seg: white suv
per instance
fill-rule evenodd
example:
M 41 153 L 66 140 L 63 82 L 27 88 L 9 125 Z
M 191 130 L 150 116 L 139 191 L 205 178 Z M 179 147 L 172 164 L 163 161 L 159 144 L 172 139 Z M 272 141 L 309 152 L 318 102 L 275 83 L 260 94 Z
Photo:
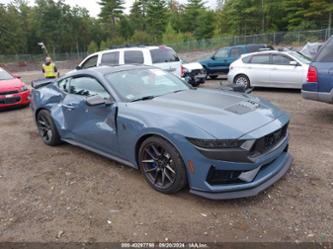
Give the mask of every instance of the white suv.
M 179 77 L 181 77 L 181 62 L 175 51 L 171 48 L 166 46 L 140 46 L 136 47 L 127 47 L 116 49 L 107 50 L 98 52 L 90 55 L 86 58 L 78 65 L 76 69 L 83 69 L 103 65 L 111 65 L 134 64 L 139 64 L 152 65 L 160 68 L 169 72 L 173 73 Z

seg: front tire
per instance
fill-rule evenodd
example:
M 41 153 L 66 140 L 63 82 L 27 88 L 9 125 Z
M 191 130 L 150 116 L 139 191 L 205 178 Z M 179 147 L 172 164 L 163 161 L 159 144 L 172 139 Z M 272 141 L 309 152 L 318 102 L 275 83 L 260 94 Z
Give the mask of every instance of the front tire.
M 44 143 L 50 146 L 54 146 L 62 143 L 59 134 L 53 121 L 49 111 L 46 110 L 42 110 L 38 112 L 36 120 L 39 133 Z
M 153 136 L 148 138 L 144 141 L 140 147 L 138 157 L 140 169 L 147 183 L 153 188 L 158 191 L 166 194 L 170 194 L 175 193 L 179 191 L 185 187 L 187 183 L 186 172 L 184 164 L 182 159 L 175 147 L 165 140 L 157 136 Z

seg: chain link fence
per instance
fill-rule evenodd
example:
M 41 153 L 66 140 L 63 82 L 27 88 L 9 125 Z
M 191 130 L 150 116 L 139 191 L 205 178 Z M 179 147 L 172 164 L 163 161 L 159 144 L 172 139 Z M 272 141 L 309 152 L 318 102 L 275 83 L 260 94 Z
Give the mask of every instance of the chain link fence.
M 235 45 L 257 43 L 263 43 L 275 46 L 284 47 L 282 46 L 295 47 L 300 47 L 304 46 L 308 42 L 323 42 L 329 38 L 333 33 L 333 29 L 324 29 L 320 30 L 301 31 L 285 32 L 279 32 L 260 34 L 239 36 L 225 35 L 218 37 L 210 39 L 202 40 L 192 40 L 180 43 L 168 44 L 169 45 L 179 52 L 184 52 L 194 50 L 200 50 L 220 48 L 221 47 Z
M 195 40 L 191 40 L 179 43 L 167 44 L 172 47 L 178 52 L 187 52 L 195 50 L 205 50 L 214 49 L 226 46 L 256 43 L 263 43 L 275 46 L 281 47 L 285 46 L 290 47 L 302 47 L 308 42 L 323 42 L 329 38 L 333 33 L 333 29 L 324 29 L 320 30 L 301 31 L 285 32 L 278 32 L 261 34 L 237 36 L 227 35 L 223 35 L 211 39 Z M 43 54 L 19 54 L 15 55 L 0 55 L 0 65 L 15 64 L 16 66 L 28 69 L 30 64 L 41 64 L 45 57 Z M 80 61 L 88 55 L 88 52 L 78 52 L 76 53 L 57 53 L 52 55 L 53 61 Z

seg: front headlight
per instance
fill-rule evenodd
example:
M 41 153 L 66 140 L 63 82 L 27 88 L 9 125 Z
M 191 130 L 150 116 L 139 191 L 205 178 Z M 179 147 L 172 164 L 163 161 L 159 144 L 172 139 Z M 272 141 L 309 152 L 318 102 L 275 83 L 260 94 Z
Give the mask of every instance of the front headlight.
M 28 87 L 25 85 L 20 88 L 20 92 L 23 92 L 28 90 Z
M 212 149 L 229 149 L 236 148 L 243 149 L 249 151 L 250 151 L 253 146 L 255 142 L 255 140 L 247 140 L 227 139 L 205 139 L 187 138 L 189 142 L 190 142 L 194 145 L 201 148 Z

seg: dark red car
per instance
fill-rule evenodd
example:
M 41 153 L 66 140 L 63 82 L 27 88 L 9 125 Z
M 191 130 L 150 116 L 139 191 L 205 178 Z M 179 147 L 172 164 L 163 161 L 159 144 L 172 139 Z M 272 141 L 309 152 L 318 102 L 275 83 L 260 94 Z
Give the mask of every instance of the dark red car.
M 0 67 L 0 109 L 2 108 L 16 106 L 21 106 L 28 105 L 30 102 L 30 91 L 26 85 L 22 80 L 17 77 L 14 76 L 6 71 Z

